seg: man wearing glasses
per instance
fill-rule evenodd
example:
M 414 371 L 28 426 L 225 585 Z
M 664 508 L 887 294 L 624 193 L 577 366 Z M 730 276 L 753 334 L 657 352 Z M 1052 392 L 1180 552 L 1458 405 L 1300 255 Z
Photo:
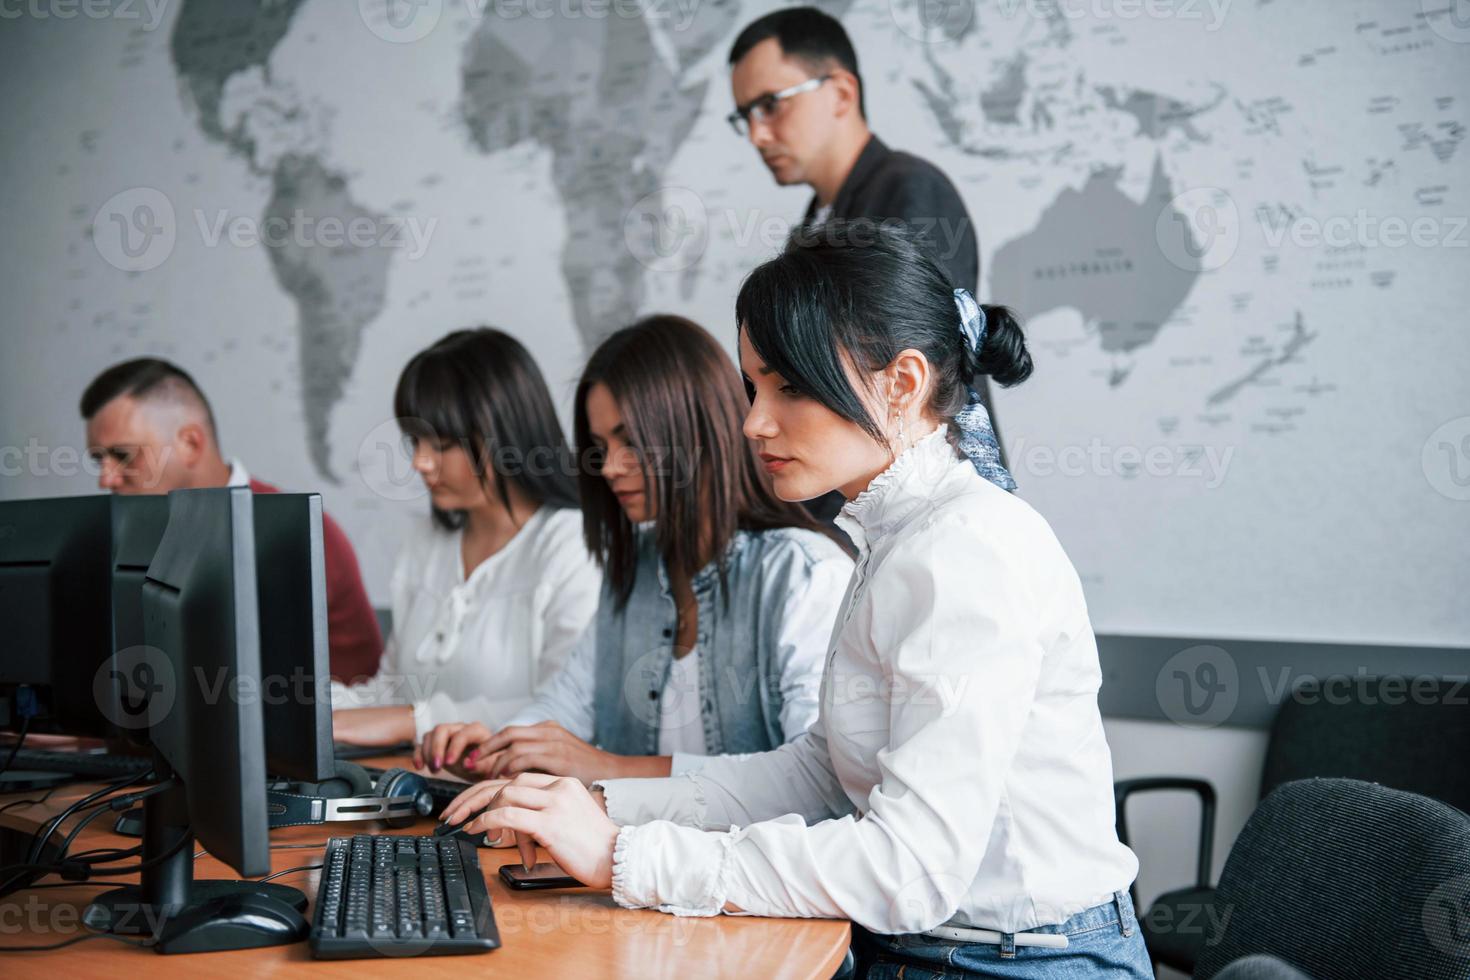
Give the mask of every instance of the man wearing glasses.
M 737 36 L 729 56 L 735 111 L 727 118 L 737 134 L 751 142 L 779 185 L 808 184 L 814 192 L 803 222 L 814 225 L 830 219 L 900 219 L 929 239 L 931 254 L 955 285 L 977 293 L 979 266 L 977 237 L 965 206 L 951 181 L 933 164 L 905 152 L 890 150 L 868 127 L 855 51 L 841 23 L 814 7 L 777 10 L 754 21 Z M 825 519 L 827 506 L 840 507 L 841 500 L 812 502 L 812 512 Z M 983 380 L 978 392 L 990 412 L 990 394 Z

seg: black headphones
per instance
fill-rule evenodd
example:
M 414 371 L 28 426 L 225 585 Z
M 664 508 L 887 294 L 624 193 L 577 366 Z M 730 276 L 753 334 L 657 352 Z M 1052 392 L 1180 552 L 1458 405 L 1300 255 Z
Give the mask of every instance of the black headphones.
M 390 827 L 403 828 L 432 813 L 433 803 L 425 777 L 401 768 L 387 770 L 376 781 L 358 764 L 336 759 L 333 778 L 317 783 L 271 783 L 268 794 L 268 815 L 270 828 L 320 824 L 326 822 L 384 820 Z

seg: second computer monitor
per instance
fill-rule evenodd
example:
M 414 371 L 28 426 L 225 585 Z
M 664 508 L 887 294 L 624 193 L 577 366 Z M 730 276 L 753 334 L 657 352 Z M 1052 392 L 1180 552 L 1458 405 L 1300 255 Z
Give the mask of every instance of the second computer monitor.
M 174 491 L 169 496 L 169 520 L 141 589 L 144 633 L 149 650 L 146 716 L 149 740 L 183 783 L 191 832 L 215 856 L 250 878 L 270 871 L 262 703 L 256 685 L 261 674 L 253 497 L 248 487 Z
M 265 722 L 265 758 L 271 775 L 315 782 L 331 778 L 334 773 L 325 564 L 321 497 L 317 494 L 259 494 L 254 495 L 254 525 L 261 647 L 261 690 Z

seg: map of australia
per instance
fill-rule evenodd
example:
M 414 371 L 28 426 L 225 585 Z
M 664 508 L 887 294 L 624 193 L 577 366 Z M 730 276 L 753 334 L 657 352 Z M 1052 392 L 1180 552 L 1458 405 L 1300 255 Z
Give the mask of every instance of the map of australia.
M 1160 211 L 1169 207 L 1173 192 L 1157 158 L 1143 202 L 1135 202 L 1118 188 L 1119 168 L 1099 168 L 1080 190 L 1064 190 L 1042 214 L 1034 229 L 1000 247 L 990 265 L 994 293 L 1015 304 L 1026 316 L 1033 317 L 1061 307 L 1075 308 L 1094 329 L 1103 352 L 1125 354 L 1151 342 L 1188 294 L 1199 273 L 1180 268 L 1165 257 L 1155 238 Z

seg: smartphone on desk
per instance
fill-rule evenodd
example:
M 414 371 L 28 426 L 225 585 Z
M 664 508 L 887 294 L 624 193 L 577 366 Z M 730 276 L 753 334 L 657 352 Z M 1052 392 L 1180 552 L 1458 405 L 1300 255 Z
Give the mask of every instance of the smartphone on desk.
M 569 875 L 555 863 L 545 862 L 535 864 L 528 870 L 519 863 L 511 862 L 500 867 L 500 876 L 509 887 L 519 890 L 525 890 L 576 887 L 584 887 L 583 883 Z

